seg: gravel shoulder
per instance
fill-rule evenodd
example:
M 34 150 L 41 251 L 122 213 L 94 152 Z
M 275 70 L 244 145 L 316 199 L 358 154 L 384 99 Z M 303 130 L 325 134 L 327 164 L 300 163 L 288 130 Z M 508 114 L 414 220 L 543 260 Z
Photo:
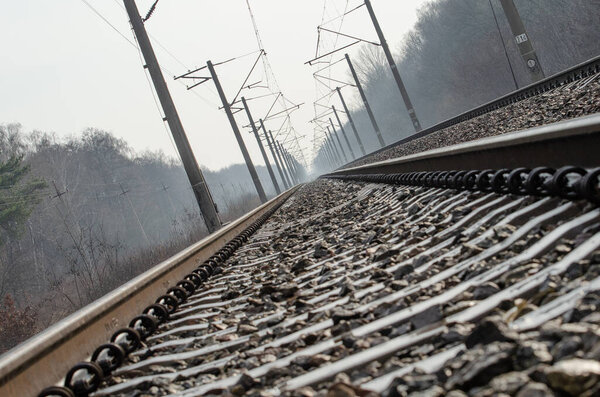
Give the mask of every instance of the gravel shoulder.
M 188 397 L 210 394 L 262 396 L 410 396 L 597 395 L 600 391 L 600 294 L 600 211 L 589 204 L 553 198 L 503 196 L 486 193 L 319 180 L 303 187 L 283 206 L 165 323 L 95 395 Z
M 438 131 L 426 136 L 388 149 L 347 164 L 343 168 L 362 165 L 417 153 L 483 138 L 540 126 L 600 112 L 600 75 L 595 75 L 593 79 L 589 78 L 557 88 L 537 96 L 525 99 L 519 102 Z

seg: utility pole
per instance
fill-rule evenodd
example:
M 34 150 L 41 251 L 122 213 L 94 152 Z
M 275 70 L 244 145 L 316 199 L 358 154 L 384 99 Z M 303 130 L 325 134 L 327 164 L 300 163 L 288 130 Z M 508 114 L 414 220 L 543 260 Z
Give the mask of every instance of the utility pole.
M 333 135 L 335 135 L 337 141 L 339 146 L 341 149 L 345 159 L 346 159 L 346 162 L 348 162 L 348 157 L 347 157 L 340 139 L 337 130 L 334 125 L 330 117 L 329 119 L 330 124 L 333 132 Z
M 381 45 L 387 60 L 391 68 L 392 73 L 399 89 L 406 108 L 408 112 L 416 132 L 420 132 L 422 128 L 411 101 L 398 70 L 382 31 L 371 4 L 371 0 L 363 0 L 366 6 L 379 39 Z
M 175 219 L 177 214 L 173 203 L 169 193 L 168 192 L 169 187 L 164 185 L 164 183 L 161 183 L 162 187 L 162 189 L 161 190 L 165 192 L 166 195 L 168 200 L 173 214 L 173 218 Z
M 259 119 L 259 120 L 263 134 L 266 140 L 277 168 L 280 176 L 280 178 L 286 190 L 290 188 L 290 187 L 286 179 L 282 169 L 278 158 L 276 154 L 272 143 L 265 127 L 262 119 Z
M 119 183 L 121 190 L 120 196 L 125 196 L 127 199 L 137 221 L 141 231 L 147 243 L 150 244 L 150 241 L 147 235 L 139 217 L 133 205 L 131 200 L 127 194 L 130 191 L 124 189 L 121 183 Z
M 252 130 L 257 141 L 259 147 L 266 166 L 270 177 L 274 186 L 274 187 L 278 196 L 281 192 L 274 173 L 266 153 L 259 135 L 255 124 L 248 106 L 246 101 L 244 97 L 241 97 L 242 102 L 248 117 Z
M 263 188 L 253 163 L 248 152 L 233 114 L 229 103 L 226 97 L 215 70 L 211 61 L 207 61 L 207 66 L 213 81 L 214 82 L 225 111 L 243 156 L 259 197 L 262 203 L 266 203 L 267 199 Z
M 271 131 L 269 129 L 268 133 L 272 143 L 273 143 L 275 150 L 287 180 L 288 184 L 290 188 L 294 185 L 292 178 L 291 180 L 291 175 L 289 171 L 286 166 L 284 159 L 277 141 L 274 138 Z
M 333 138 L 333 134 L 329 126 L 326 126 L 327 131 L 329 138 L 333 143 L 333 145 L 336 149 L 341 160 L 342 156 L 344 159 L 344 163 L 347 163 L 348 161 L 347 157 L 342 147 L 341 148 L 341 143 L 338 138 L 338 144 L 336 147 L 336 143 Z M 338 150 L 338 146 L 339 148 L 341 150 Z
M 208 231 L 212 233 L 220 228 L 222 224 L 218 214 L 207 184 L 195 158 L 165 81 L 138 10 L 134 0 L 124 0 L 124 4 L 146 64 L 144 67 L 148 69 L 163 110 L 171 132 L 184 166 L 187 175 L 190 182 Z
M 59 198 L 65 194 L 69 193 L 68 192 L 68 189 L 65 190 L 61 192 L 58 188 L 54 180 L 53 179 L 52 183 L 55 190 L 55 195 L 50 197 L 51 199 L 58 198 Z
M 347 117 L 350 123 L 358 143 L 360 148 L 363 155 L 364 156 L 366 156 L 366 152 L 364 148 L 363 144 L 358 133 L 355 125 L 351 115 L 344 99 L 341 93 L 340 87 L 336 87 L 336 89 L 342 104 Z
M 361 84 L 359 80 L 356 72 L 348 54 L 346 52 L 345 57 L 358 90 L 375 132 L 382 148 L 385 146 L 385 142 L 382 136 L 381 132 L 377 123 L 375 117 L 369 104 L 365 93 Z
M 354 153 L 351 145 L 348 138 L 345 130 L 339 116 L 335 106 L 331 106 L 334 113 L 343 136 L 348 146 L 350 152 L 353 159 L 357 159 Z
M 176 219 L 177 219 L 177 212 L 174 205 L 170 195 L 168 191 L 169 187 L 164 185 L 164 183 L 161 183 L 162 187 L 161 191 L 164 191 L 170 205 L 170 206 L 172 213 L 172 219 L 168 222 L 172 224 L 174 229 L 178 230 Z
M 526 31 L 522 20 L 513 0 L 500 0 L 502 7 L 507 18 L 512 32 L 521 55 L 529 71 L 532 82 L 536 82 L 546 78 L 531 41 Z

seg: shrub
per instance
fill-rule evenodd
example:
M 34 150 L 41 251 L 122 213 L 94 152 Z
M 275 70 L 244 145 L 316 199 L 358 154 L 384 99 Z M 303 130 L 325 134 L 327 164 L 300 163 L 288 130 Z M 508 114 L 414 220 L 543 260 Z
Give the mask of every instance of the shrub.
M 1 354 L 25 340 L 37 332 L 36 326 L 37 318 L 37 311 L 28 306 L 22 309 L 17 308 L 15 301 L 8 293 L 4 298 L 0 307 L 0 354 Z

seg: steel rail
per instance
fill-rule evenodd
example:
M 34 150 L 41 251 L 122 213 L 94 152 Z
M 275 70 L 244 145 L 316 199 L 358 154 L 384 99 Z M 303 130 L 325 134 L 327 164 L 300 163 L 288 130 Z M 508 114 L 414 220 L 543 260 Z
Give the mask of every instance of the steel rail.
M 261 217 L 282 205 L 300 186 L 290 189 L 221 229 L 159 264 L 108 294 L 76 312 L 20 345 L 0 357 L 0 396 L 36 396 L 43 388 L 61 381 L 69 369 L 78 362 L 90 357 L 95 348 L 108 340 L 113 332 L 119 328 L 127 326 L 129 320 L 141 312 L 144 308 L 153 303 L 159 295 L 175 284 L 194 269 L 198 262 L 204 262 Z
M 446 120 L 425 129 L 358 158 L 348 163 L 347 166 L 360 162 L 371 156 L 385 151 L 431 134 L 457 124 L 474 118 L 528 98 L 536 96 L 562 86 L 585 78 L 595 74 L 600 73 L 600 55 L 589 60 L 574 66 L 566 70 L 548 77 L 536 83 L 526 86 Z
M 324 176 L 333 176 L 404 173 L 410 172 L 433 171 L 505 168 L 547 166 L 557 168 L 571 163 L 583 167 L 597 167 L 600 162 L 600 114 L 588 116 L 492 137 L 485 138 L 397 158 L 334 171 Z

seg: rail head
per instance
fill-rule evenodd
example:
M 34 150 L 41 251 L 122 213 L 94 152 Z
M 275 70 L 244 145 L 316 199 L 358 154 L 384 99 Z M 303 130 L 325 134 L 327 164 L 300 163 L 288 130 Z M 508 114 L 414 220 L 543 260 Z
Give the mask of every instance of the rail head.
M 482 115 L 528 98 L 532 97 L 593 74 L 600 72 L 600 56 L 597 56 L 556 74 L 555 74 L 535 83 L 522 87 L 515 91 L 506 94 L 493 100 L 470 109 L 458 115 L 442 121 L 419 132 L 408 136 L 354 160 L 343 166 L 344 167 L 351 166 L 374 155 L 423 137 L 437 132 L 449 127 Z
M 556 167 L 572 164 L 587 167 L 597 167 L 600 163 L 600 114 L 592 115 L 533 128 L 481 139 L 401 157 L 335 171 L 326 175 L 380 174 L 425 171 L 529 167 L 534 167 L 540 164 Z
M 117 329 L 127 326 L 128 322 L 169 288 L 173 286 L 196 267 L 198 262 L 206 260 L 239 234 L 249 225 L 268 212 L 284 203 L 301 185 L 297 185 L 231 223 L 145 272 L 113 291 L 62 320 L 18 346 L 0 356 L 0 396 L 36 396 L 43 388 L 58 383 L 73 365 L 91 356 L 95 348 L 106 342 Z

